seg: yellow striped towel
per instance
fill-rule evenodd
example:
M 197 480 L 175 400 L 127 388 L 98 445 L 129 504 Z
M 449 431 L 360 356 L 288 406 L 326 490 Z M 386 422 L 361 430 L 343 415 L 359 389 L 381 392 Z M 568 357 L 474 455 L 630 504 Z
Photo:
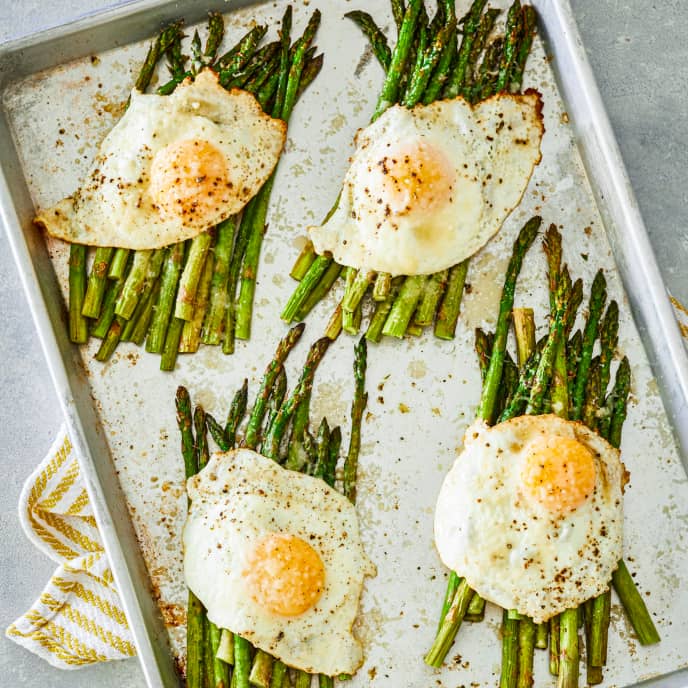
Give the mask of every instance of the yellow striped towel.
M 72 669 L 98 662 L 130 657 L 135 654 L 133 639 L 117 593 L 85 489 L 79 475 L 79 466 L 63 426 L 47 455 L 24 485 L 19 504 L 19 517 L 28 538 L 42 551 L 60 565 L 35 604 L 6 630 L 8 637 L 59 668 Z
M 674 307 L 674 311 L 676 316 L 681 333 L 685 339 L 688 339 L 688 309 L 680 302 L 672 296 L 670 296 L 671 303 Z

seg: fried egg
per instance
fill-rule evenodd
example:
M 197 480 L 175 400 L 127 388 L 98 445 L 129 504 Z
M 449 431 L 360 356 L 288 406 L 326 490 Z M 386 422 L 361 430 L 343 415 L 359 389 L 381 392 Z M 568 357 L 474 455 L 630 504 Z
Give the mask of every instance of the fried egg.
M 541 113 L 542 103 L 538 92 L 529 91 L 522 95 L 498 94 L 473 107 L 461 97 L 408 108 L 396 104 L 356 136 L 356 149 L 346 176 L 337 208 L 322 226 L 308 228 L 317 253 L 331 252 L 338 263 L 360 269 L 386 272 L 396 275 L 430 274 L 455 265 L 476 252 L 496 233 L 523 195 L 535 165 L 540 161 L 540 143 L 544 130 Z
M 478 594 L 506 609 L 514 609 L 539 623 L 606 591 L 622 554 L 623 488 L 626 475 L 618 450 L 581 423 L 563 420 L 554 415 L 524 416 L 490 427 L 480 420 L 466 430 L 463 451 L 444 480 L 435 511 L 435 542 L 443 563 L 462 576 Z
M 169 96 L 143 94 L 134 90 L 126 113 L 102 142 L 86 182 L 72 195 L 52 207 L 41 210 L 35 220 L 52 235 L 70 242 L 135 249 L 152 249 L 178 242 L 197 235 L 237 212 L 256 194 L 276 166 L 286 138 L 286 122 L 265 115 L 252 94 L 236 89 L 228 92 L 220 86 L 217 75 L 211 70 L 203 70 L 194 81 L 186 80 Z
M 312 673 L 335 675 L 354 672 L 363 662 L 362 648 L 352 631 L 365 576 L 375 575 L 375 569 L 362 548 L 355 508 L 345 497 L 319 479 L 285 469 L 276 463 L 246 448 L 214 455 L 206 467 L 186 484 L 191 504 L 183 534 L 185 581 L 206 607 L 209 619 L 220 627 L 229 629 L 290 666 Z

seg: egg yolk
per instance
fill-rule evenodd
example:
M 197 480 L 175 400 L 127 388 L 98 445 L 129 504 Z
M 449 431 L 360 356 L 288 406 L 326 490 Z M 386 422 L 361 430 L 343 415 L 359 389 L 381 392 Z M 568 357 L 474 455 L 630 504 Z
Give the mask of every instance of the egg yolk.
M 292 535 L 272 533 L 258 541 L 248 558 L 248 564 L 243 576 L 249 594 L 254 601 L 265 610 L 280 616 L 295 616 L 303 613 L 316 604 L 324 589 L 325 571 L 323 563 L 317 552 L 304 540 Z
M 595 465 L 592 453 L 585 445 L 573 438 L 557 436 L 543 436 L 530 442 L 526 449 L 525 465 L 521 476 L 525 492 L 549 512 L 562 514 L 572 511 L 583 504 L 592 495 L 595 485 Z
M 232 185 L 230 179 L 224 154 L 208 141 L 195 139 L 188 139 L 170 143 L 156 153 L 151 164 L 150 177 L 150 192 L 156 204 L 165 214 L 178 217 L 183 221 L 192 221 L 213 213 L 225 202 Z
M 447 203 L 450 198 L 455 175 L 453 167 L 444 153 L 424 140 L 418 140 L 393 148 L 382 158 L 378 160 L 375 175 L 379 177 L 380 198 L 374 198 L 373 201 L 383 206 L 385 213 L 400 216 L 408 215 L 412 212 L 427 212 Z

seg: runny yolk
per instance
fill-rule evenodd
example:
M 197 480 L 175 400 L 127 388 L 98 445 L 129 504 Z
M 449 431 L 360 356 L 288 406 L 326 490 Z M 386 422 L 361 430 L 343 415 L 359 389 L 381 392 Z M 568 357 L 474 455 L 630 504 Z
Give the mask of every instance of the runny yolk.
M 150 191 L 155 202 L 166 215 L 176 216 L 184 222 L 200 221 L 209 214 L 213 214 L 228 198 L 232 186 L 224 154 L 208 141 L 197 139 L 186 139 L 173 142 L 158 151 L 152 161 L 150 173 Z
M 259 540 L 248 557 L 247 568 L 242 573 L 249 595 L 263 609 L 280 616 L 295 616 L 303 613 L 314 606 L 323 593 L 325 580 L 325 571 L 323 563 L 319 555 L 307 542 L 293 535 L 272 533 Z
M 560 514 L 568 513 L 580 506 L 592 495 L 595 485 L 595 465 L 593 455 L 585 445 L 573 438 L 550 435 L 543 435 L 530 442 L 526 448 L 526 458 L 521 477 L 524 489 L 527 495 L 550 512 Z
M 450 198 L 455 175 L 454 168 L 444 153 L 433 145 L 421 139 L 392 148 L 384 157 L 378 160 L 375 172 L 379 179 L 381 199 L 373 198 L 373 201 L 383 206 L 386 213 L 401 216 L 416 212 L 424 213 L 447 203 Z M 371 189 L 371 197 L 376 194 Z

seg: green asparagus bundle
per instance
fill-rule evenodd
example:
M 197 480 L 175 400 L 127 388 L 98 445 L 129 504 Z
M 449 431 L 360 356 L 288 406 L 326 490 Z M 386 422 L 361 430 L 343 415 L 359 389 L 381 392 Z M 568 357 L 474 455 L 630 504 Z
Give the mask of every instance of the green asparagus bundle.
M 235 338 L 249 339 L 257 273 L 270 196 L 275 172 L 241 213 L 190 240 L 159 249 L 133 251 L 103 247 L 95 249 L 90 274 L 87 274 L 87 247 L 72 245 L 69 272 L 69 328 L 71 341 L 85 344 L 90 334 L 103 340 L 95 359 L 107 362 L 121 340 L 145 345 L 147 352 L 161 354 L 161 370 L 173 370 L 178 353 L 194 353 L 201 344 L 220 345 L 225 353 L 233 353 Z M 267 31 L 267 26 L 254 26 L 227 53 L 217 56 L 224 37 L 224 21 L 220 13 L 210 13 L 205 46 L 196 31 L 191 42 L 191 57 L 182 54 L 182 22 L 177 22 L 165 28 L 151 45 L 135 85 L 141 91 L 148 89 L 159 61 L 166 57 L 171 78 L 156 90 L 160 95 L 170 94 L 184 79 L 193 79 L 201 69 L 212 68 L 225 88 L 243 88 L 254 95 L 266 113 L 287 122 L 299 97 L 318 74 L 324 61 L 312 44 L 321 17 L 316 9 L 301 36 L 291 41 L 292 10 L 289 5 L 283 17 L 279 40 L 259 46 Z
M 520 93 L 524 70 L 535 32 L 535 9 L 516 0 L 507 13 L 504 36 L 491 36 L 499 10 L 485 8 L 487 0 L 474 0 L 468 13 L 457 23 L 454 0 L 440 0 L 434 17 L 430 21 L 423 0 L 409 0 L 407 4 L 394 0 L 392 9 L 398 29 L 397 44 L 391 49 L 387 38 L 369 13 L 354 10 L 345 15 L 358 25 L 369 40 L 373 53 L 385 71 L 385 79 L 372 120 L 396 102 L 411 108 L 418 103 L 428 104 L 440 98 L 452 98 L 459 95 L 475 104 L 501 91 Z M 299 282 L 284 308 L 282 318 L 287 322 L 303 320 L 317 303 L 328 294 L 341 275 L 346 276 L 344 294 L 327 328 L 327 335 L 334 339 L 342 329 L 354 335 L 359 331 L 365 294 L 370 294 L 374 307 L 366 330 L 366 339 L 378 343 L 382 336 L 400 337 L 419 334 L 423 328 L 434 325 L 434 334 L 441 339 L 453 339 L 460 310 L 469 260 L 435 274 L 393 278 L 388 274 L 340 267 L 329 254 L 316 256 L 310 240 L 298 256 L 290 275 Z M 459 25 L 462 35 L 458 41 Z
M 253 449 L 291 469 L 321 478 L 331 486 L 335 486 L 343 432 L 338 426 L 331 429 L 325 417 L 318 425 L 311 420 L 310 402 L 315 373 L 331 342 L 324 337 L 312 345 L 298 381 L 291 394 L 287 395 L 287 381 L 284 366 L 285 360 L 302 335 L 305 326 L 301 324 L 292 328 L 280 343 L 264 374 L 254 403 L 246 419 L 248 400 L 248 383 L 246 379 L 234 396 L 225 423 L 221 423 L 199 406 L 193 409 L 188 391 L 182 386 L 176 390 L 177 422 L 181 437 L 181 450 L 187 478 L 203 468 L 209 456 L 208 433 L 221 451 L 228 451 L 238 446 Z M 311 686 L 311 675 L 299 670 L 290 672 L 286 666 L 263 651 L 254 649 L 249 642 L 225 629 L 219 629 L 208 621 L 203 606 L 193 593 L 189 592 L 187 624 L 187 688 L 211 687 L 216 688 L 286 688 L 292 685 L 291 673 L 297 686 Z M 340 490 L 353 502 L 355 498 L 356 475 L 363 414 L 367 399 L 365 391 L 366 357 L 366 340 L 362 339 L 354 350 L 354 374 L 355 389 L 351 412 L 352 424 L 349 446 L 341 467 L 343 477 Z M 324 688 L 335 685 L 331 677 L 320 675 L 318 684 Z
M 516 241 L 503 288 L 495 333 L 476 332 L 476 347 L 483 377 L 483 386 L 478 416 L 490 424 L 505 421 L 520 415 L 533 415 L 552 412 L 565 419 L 580 420 L 603 437 L 614 447 L 619 448 L 630 385 L 630 367 L 627 357 L 619 362 L 611 388 L 611 368 L 618 340 L 618 305 L 613 301 L 606 307 L 606 284 L 602 271 L 593 280 L 584 328 L 571 334 L 582 299 L 582 281 L 572 282 L 567 265 L 562 265 L 562 238 L 554 224 L 546 232 L 544 245 L 549 271 L 550 321 L 548 334 L 540 341 L 535 341 L 535 323 L 532 309 L 513 309 L 514 293 L 523 258 L 536 236 L 541 218 L 533 218 L 522 229 Z M 512 610 L 503 610 L 501 688 L 523 688 L 533 685 L 533 654 L 535 648 L 550 649 L 550 672 L 557 676 L 559 688 L 578 687 L 580 650 L 578 632 L 580 621 L 584 622 L 588 684 L 600 683 L 605 662 L 611 603 L 610 591 L 576 609 L 567 610 L 545 624 L 538 624 Z M 432 667 L 441 667 L 463 620 L 481 620 L 485 603 L 457 573 L 451 572 L 436 639 L 424 660 Z M 611 581 L 640 643 L 644 645 L 659 642 L 659 636 L 645 604 L 625 564 L 620 561 Z M 515 364 L 506 348 L 510 322 L 513 322 L 518 353 Z M 596 346 L 600 353 L 593 357 Z

